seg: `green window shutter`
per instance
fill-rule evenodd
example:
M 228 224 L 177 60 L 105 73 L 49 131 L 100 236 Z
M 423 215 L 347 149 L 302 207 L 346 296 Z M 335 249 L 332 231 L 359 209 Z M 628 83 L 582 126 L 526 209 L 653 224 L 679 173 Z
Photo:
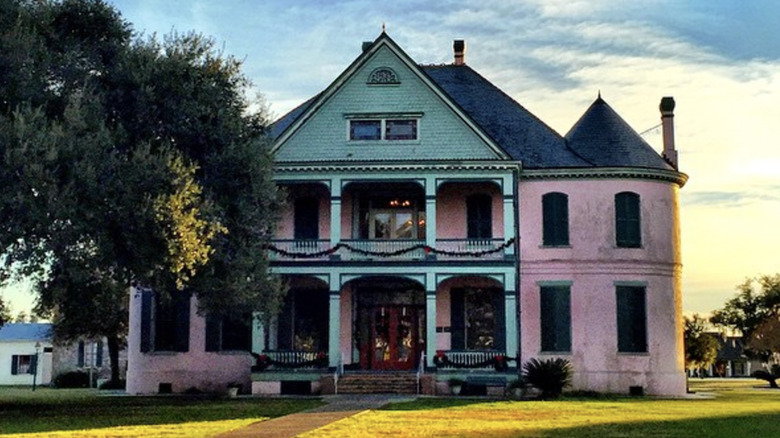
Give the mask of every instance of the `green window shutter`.
M 503 289 L 495 289 L 492 294 L 493 298 L 494 331 L 494 349 L 501 351 L 506 348 L 506 335 L 505 312 L 505 300 L 504 295 L 505 293 Z
M 470 195 L 466 200 L 467 220 L 467 237 L 471 239 L 487 239 L 492 238 L 492 198 L 488 195 L 482 194 Z
M 28 371 L 29 374 L 37 374 L 38 356 L 36 355 L 31 355 L 30 358 L 30 365 Z
M 647 352 L 647 336 L 646 297 L 645 288 L 640 286 L 617 286 L 617 313 L 618 335 L 618 352 Z
M 280 350 L 293 350 L 293 330 L 294 328 L 293 323 L 295 315 L 294 306 L 296 291 L 291 289 L 286 296 L 285 301 L 277 322 L 277 348 Z
M 451 349 L 456 350 L 460 350 L 465 349 L 465 294 L 463 289 L 452 289 L 450 293 L 451 297 Z
M 11 374 L 13 375 L 17 375 L 18 373 L 18 366 L 19 356 L 17 355 L 12 355 Z
M 566 352 L 571 351 L 571 321 L 570 286 L 543 286 L 540 290 L 541 346 L 542 351 L 549 351 Z
M 81 368 L 85 366 L 85 345 L 84 341 L 78 341 L 77 365 L 80 369 Z
M 96 349 L 95 366 L 98 367 L 102 367 L 103 365 L 103 344 L 102 340 L 97 341 Z
M 206 317 L 205 336 L 205 351 L 210 352 L 220 351 L 221 331 L 221 318 L 213 315 L 209 315 Z
M 616 243 L 618 247 L 625 247 L 634 248 L 641 247 L 640 199 L 638 194 L 631 192 L 622 192 L 615 195 L 615 215 L 616 237 Z
M 174 298 L 174 318 L 175 344 L 173 350 L 179 352 L 187 352 L 189 349 L 189 337 L 190 315 L 190 293 L 182 293 Z
M 319 239 L 319 203 L 318 199 L 310 197 L 303 197 L 295 200 L 294 205 L 294 239 L 298 240 Z
M 141 333 L 140 351 L 145 353 L 152 350 L 152 314 L 153 296 L 150 290 L 143 289 L 140 293 L 141 295 Z
M 543 195 L 542 199 L 543 221 L 543 245 L 548 246 L 562 246 L 569 245 L 569 229 L 568 206 L 568 196 L 563 193 L 554 192 Z

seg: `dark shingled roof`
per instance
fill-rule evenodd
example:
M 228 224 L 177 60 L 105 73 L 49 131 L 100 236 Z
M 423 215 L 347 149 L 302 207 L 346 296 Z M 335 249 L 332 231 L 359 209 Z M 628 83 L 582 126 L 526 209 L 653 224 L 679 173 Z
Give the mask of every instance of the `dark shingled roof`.
M 566 135 L 562 137 L 509 96 L 466 65 L 438 65 L 434 66 L 421 66 L 423 71 L 441 90 L 513 159 L 521 161 L 526 169 L 609 167 L 636 167 L 675 170 L 626 123 L 600 96 Z M 269 136 L 277 138 L 317 100 L 318 94 L 285 115 L 269 126 Z
M 601 167 L 637 167 L 675 170 L 648 144 L 599 96 L 565 136 L 570 148 L 578 154 L 595 165 Z
M 498 88 L 466 65 L 444 65 L 440 66 L 423 66 L 423 71 L 467 114 L 501 147 L 514 159 L 521 160 L 526 168 L 590 167 L 590 164 L 578 157 L 566 145 L 564 139 L 535 116 Z

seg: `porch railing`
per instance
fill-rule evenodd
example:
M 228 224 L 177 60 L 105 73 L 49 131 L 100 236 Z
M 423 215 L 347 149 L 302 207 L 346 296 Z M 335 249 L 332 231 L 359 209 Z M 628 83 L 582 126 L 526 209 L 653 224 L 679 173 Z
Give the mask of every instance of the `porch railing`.
M 290 259 L 309 260 L 327 260 L 329 257 L 330 241 L 322 239 L 316 240 L 300 239 L 302 240 L 288 239 L 281 240 L 272 240 L 272 250 L 268 252 L 271 260 L 286 260 Z
M 495 366 L 491 361 L 495 358 L 501 356 L 506 358 L 506 352 L 496 350 L 490 351 L 478 351 L 456 350 L 446 350 L 442 351 L 446 356 L 449 362 L 438 367 L 438 369 L 447 371 L 454 370 L 495 370 Z
M 270 364 L 267 369 L 271 370 L 276 369 L 316 369 L 321 368 L 317 363 L 321 357 L 321 353 L 307 351 L 285 350 L 266 350 L 261 353 L 268 357 Z M 274 365 L 275 362 L 280 365 Z
M 399 240 L 387 240 L 353 239 L 342 240 L 337 246 L 331 247 L 330 241 L 322 239 L 316 240 L 279 239 L 271 242 L 269 254 L 272 260 L 297 260 L 301 261 L 322 260 L 329 260 L 335 255 L 341 260 L 349 261 L 362 260 L 422 260 L 434 255 L 439 260 L 500 260 L 504 258 L 506 246 L 512 244 L 501 239 L 438 239 L 434 248 L 426 248 L 424 240 L 415 239 Z
M 505 244 L 504 239 L 437 239 L 436 244 L 436 248 L 439 252 L 436 258 L 441 260 L 470 259 L 487 259 L 492 260 L 499 259 L 503 259 L 505 251 L 502 247 Z

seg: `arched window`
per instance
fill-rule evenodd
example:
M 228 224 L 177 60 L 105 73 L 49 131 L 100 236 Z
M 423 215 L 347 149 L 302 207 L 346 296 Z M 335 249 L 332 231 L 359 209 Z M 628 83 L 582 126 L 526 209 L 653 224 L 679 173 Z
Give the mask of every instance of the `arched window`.
M 632 192 L 622 192 L 615 195 L 615 209 L 616 243 L 617 247 L 634 248 L 638 248 L 642 246 L 640 219 L 640 196 Z
M 543 246 L 565 246 L 569 244 L 568 196 L 565 193 L 553 192 L 542 195 L 543 213 Z
M 492 239 L 492 199 L 489 195 L 483 194 L 475 194 L 466 198 L 467 234 L 468 239 Z

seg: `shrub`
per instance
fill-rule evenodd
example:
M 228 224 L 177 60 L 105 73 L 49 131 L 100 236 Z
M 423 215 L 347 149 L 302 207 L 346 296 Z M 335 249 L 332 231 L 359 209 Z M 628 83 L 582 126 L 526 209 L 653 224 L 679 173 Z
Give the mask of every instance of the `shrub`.
M 571 385 L 572 370 L 570 362 L 566 359 L 554 359 L 542 360 L 532 359 L 523 365 L 524 376 L 524 380 L 529 384 L 541 391 L 540 398 L 556 398 L 562 393 L 563 389 Z
M 58 375 L 54 378 L 53 385 L 57 388 L 85 388 L 90 387 L 89 376 L 88 372 L 76 370 L 62 373 Z M 96 383 L 97 379 L 96 373 L 93 377 L 93 387 Z
M 126 381 L 121 379 L 119 380 L 109 380 L 104 382 L 100 385 L 99 389 L 104 390 L 124 390 L 126 387 Z

